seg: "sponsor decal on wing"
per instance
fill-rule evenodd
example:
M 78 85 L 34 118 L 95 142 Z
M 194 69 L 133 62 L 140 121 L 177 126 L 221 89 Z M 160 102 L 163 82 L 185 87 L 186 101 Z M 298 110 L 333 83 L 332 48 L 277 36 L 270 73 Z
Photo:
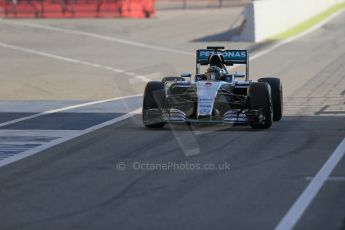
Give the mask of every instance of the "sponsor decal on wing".
M 231 61 L 231 60 L 238 61 L 246 61 L 247 57 L 247 51 L 243 50 L 235 50 L 217 51 L 217 52 L 209 50 L 202 50 L 199 52 L 198 59 L 201 60 L 208 60 L 209 57 L 215 53 L 223 56 L 225 61 L 226 60 Z
M 221 84 L 220 82 L 198 82 L 197 84 L 198 90 L 198 116 L 210 116 L 212 113 L 214 102 Z

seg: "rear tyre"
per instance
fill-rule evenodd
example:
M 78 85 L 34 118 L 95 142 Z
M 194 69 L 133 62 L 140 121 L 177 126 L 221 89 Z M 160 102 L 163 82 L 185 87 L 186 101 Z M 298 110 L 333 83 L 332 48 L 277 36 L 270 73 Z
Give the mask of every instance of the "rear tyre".
M 250 122 L 251 127 L 255 129 L 265 129 L 270 128 L 273 122 L 273 112 L 271 96 L 271 91 L 270 87 L 267 83 L 261 82 L 255 82 L 250 84 L 249 91 L 249 106 L 251 110 L 262 110 L 262 115 L 264 116 L 263 121 L 257 120 L 256 122 L 255 120 L 251 121 Z
M 165 88 L 163 83 L 159 81 L 151 81 L 153 82 L 148 82 L 145 88 L 143 102 L 142 116 L 144 125 L 148 128 L 160 128 L 164 127 L 165 123 L 162 118 L 162 109 L 164 108 L 165 104 L 166 97 L 165 94 Z
M 265 82 L 269 84 L 271 88 L 272 97 L 273 111 L 273 121 L 279 121 L 282 119 L 283 111 L 283 93 L 281 80 L 278 78 L 261 78 L 257 81 L 260 82 Z

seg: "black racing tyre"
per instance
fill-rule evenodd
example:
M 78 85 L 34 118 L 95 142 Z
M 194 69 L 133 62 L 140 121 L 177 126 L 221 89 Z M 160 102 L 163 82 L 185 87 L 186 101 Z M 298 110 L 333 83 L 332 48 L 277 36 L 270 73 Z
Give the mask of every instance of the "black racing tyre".
M 270 128 L 273 122 L 273 112 L 271 96 L 271 91 L 270 87 L 267 83 L 261 82 L 254 82 L 250 84 L 249 91 L 249 105 L 250 109 L 254 110 L 258 110 L 262 109 L 262 112 L 264 116 L 264 121 L 262 122 L 254 121 L 250 121 L 250 124 L 252 128 L 257 129 L 265 129 Z
M 174 80 L 180 81 L 184 81 L 185 79 L 181 77 L 171 76 L 166 76 L 168 77 L 164 77 L 162 80 L 163 84 L 164 83 L 168 81 L 176 81 Z
M 162 109 L 164 108 L 166 99 L 165 92 L 165 88 L 163 83 L 159 81 L 150 81 L 152 82 L 148 82 L 145 88 L 144 94 L 142 111 L 143 117 L 143 122 L 146 127 L 151 128 L 161 128 L 166 124 L 160 118 L 162 114 Z M 154 112 L 150 109 L 154 109 L 155 112 Z
M 278 78 L 261 78 L 257 81 L 260 82 L 265 82 L 269 84 L 271 88 L 272 99 L 273 109 L 273 121 L 279 121 L 282 119 L 283 111 L 283 93 L 281 80 Z

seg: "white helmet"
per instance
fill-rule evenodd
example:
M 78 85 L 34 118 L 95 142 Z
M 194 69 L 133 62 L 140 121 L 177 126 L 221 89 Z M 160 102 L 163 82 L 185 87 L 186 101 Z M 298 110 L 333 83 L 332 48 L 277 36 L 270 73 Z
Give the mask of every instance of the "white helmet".
M 220 68 L 217 66 L 210 66 L 207 70 L 207 72 L 205 73 L 207 80 L 212 81 L 217 81 L 221 80 L 222 74 L 221 68 Z

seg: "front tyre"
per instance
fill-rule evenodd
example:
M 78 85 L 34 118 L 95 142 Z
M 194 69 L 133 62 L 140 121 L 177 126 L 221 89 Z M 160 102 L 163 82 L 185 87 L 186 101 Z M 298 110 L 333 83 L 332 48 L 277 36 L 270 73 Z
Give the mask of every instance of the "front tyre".
M 273 121 L 279 121 L 282 119 L 283 111 L 283 93 L 281 80 L 278 78 L 261 78 L 257 81 L 260 82 L 265 82 L 269 84 L 271 88 L 272 97 L 273 111 Z
M 262 82 L 254 82 L 250 84 L 249 91 L 249 108 L 252 110 L 256 110 L 261 111 L 261 116 L 263 116 L 263 118 L 259 118 L 256 120 L 251 120 L 250 123 L 251 127 L 255 129 L 267 129 L 271 127 L 273 122 L 273 112 L 271 94 L 271 90 L 270 86 L 266 83 Z
M 163 114 L 162 111 L 165 105 L 166 98 L 165 93 L 165 88 L 163 83 L 159 81 L 150 81 L 152 82 L 148 82 L 145 88 L 143 101 L 142 114 L 143 121 L 144 125 L 148 128 L 160 128 L 164 127 L 165 123 L 165 122 L 162 117 Z

